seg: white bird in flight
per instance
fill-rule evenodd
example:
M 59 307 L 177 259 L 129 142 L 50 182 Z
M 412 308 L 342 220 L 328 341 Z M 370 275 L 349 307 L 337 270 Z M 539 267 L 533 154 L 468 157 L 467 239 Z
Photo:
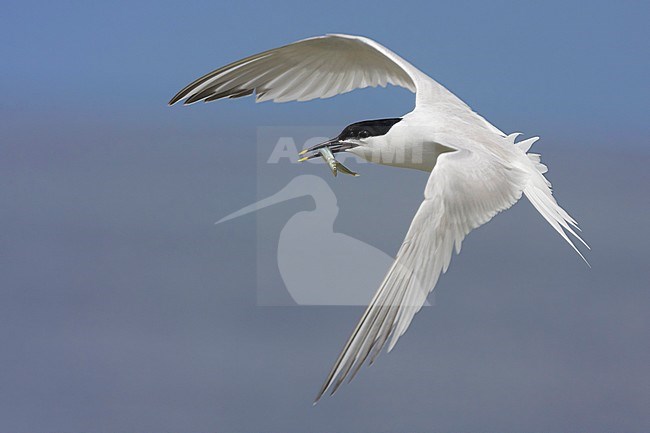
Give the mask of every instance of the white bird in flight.
M 393 85 L 405 88 L 415 93 L 415 109 L 401 117 L 358 122 L 347 126 L 339 136 L 304 151 L 307 160 L 323 152 L 351 152 L 371 162 L 431 172 L 424 190 L 424 197 L 392 265 L 332 368 L 314 403 L 328 390 L 333 394 L 347 377 L 350 381 L 367 359 L 371 365 L 389 339 L 387 352 L 392 349 L 437 283 L 439 276 L 447 270 L 454 248 L 459 254 L 463 239 L 472 230 L 486 223 L 499 212 L 509 208 L 524 194 L 552 227 L 585 259 L 566 233 L 588 246 L 576 233 L 577 223 L 553 198 L 550 184 L 543 175 L 548 170 L 540 161 L 540 155 L 527 152 L 538 137 L 515 142 L 518 133 L 507 135 L 491 124 L 443 86 L 382 45 L 368 38 L 341 34 L 330 34 L 303 40 L 251 56 L 218 69 L 192 82 L 171 99 L 170 105 L 185 99 L 185 104 L 246 96 L 255 93 L 256 101 L 305 101 L 317 98 L 327 98 L 360 88 Z

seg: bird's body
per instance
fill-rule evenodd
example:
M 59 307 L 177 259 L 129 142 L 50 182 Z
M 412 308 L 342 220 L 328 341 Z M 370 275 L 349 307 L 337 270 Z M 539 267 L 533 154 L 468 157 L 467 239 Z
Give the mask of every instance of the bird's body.
M 537 154 L 527 153 L 536 138 L 515 142 L 517 134 L 507 135 L 491 124 L 437 82 L 385 47 L 367 38 L 345 35 L 328 35 L 308 39 L 252 56 L 221 68 L 195 81 L 179 92 L 169 103 L 185 99 L 187 103 L 250 95 L 255 92 L 258 101 L 271 100 L 278 102 L 329 97 L 363 87 L 393 84 L 415 91 L 416 101 L 414 110 L 400 118 L 359 122 L 346 127 L 338 137 L 304 151 L 306 159 L 316 156 L 320 148 L 327 147 L 333 152 L 352 152 L 371 162 L 431 172 L 424 193 L 424 200 L 416 214 L 393 264 L 344 348 L 316 399 L 329 389 L 334 393 L 346 377 L 351 379 L 367 359 L 372 362 L 387 342 L 389 351 L 404 332 L 443 272 L 447 269 L 454 249 L 459 252 L 464 237 L 472 230 L 511 206 L 524 194 L 551 225 L 580 254 L 565 232 L 569 232 L 581 241 L 572 227 L 577 228 L 576 222 L 557 204 L 551 193 L 550 184 L 543 175 L 546 171 Z

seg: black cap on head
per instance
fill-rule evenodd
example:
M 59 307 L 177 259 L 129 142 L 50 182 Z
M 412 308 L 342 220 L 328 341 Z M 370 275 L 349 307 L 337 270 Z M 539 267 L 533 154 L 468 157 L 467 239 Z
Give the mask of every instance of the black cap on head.
M 340 140 L 345 140 L 351 138 L 359 138 L 363 139 L 368 137 L 385 135 L 395 124 L 402 120 L 402 118 L 387 118 L 389 119 L 368 120 L 354 123 L 347 126 L 337 138 Z

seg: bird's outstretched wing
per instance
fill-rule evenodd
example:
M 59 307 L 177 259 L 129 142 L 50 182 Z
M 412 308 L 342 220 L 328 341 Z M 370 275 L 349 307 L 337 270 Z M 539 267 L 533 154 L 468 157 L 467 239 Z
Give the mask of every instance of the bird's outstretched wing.
M 527 170 L 514 167 L 509 154 L 514 148 L 501 147 L 505 153 L 501 155 L 493 149 L 489 151 L 480 145 L 471 145 L 472 150 L 460 150 L 453 142 L 440 143 L 459 150 L 441 154 L 425 187 L 425 198 L 415 216 L 393 264 L 341 353 L 317 396 L 316 401 L 330 388 L 332 395 L 347 377 L 350 381 L 366 360 L 372 363 L 390 337 L 389 352 L 400 336 L 405 332 L 413 317 L 419 310 L 441 274 L 447 270 L 454 246 L 458 254 L 464 238 L 469 232 L 490 220 L 495 214 L 512 206 L 521 196 L 529 175 Z
M 416 93 L 416 106 L 437 107 L 441 116 L 452 110 L 459 113 L 469 122 L 476 122 L 496 134 L 504 136 L 502 132 L 476 113 L 461 100 L 439 83 L 384 46 L 368 38 L 341 34 L 331 34 L 323 36 L 309 38 L 251 56 L 222 67 L 194 81 L 181 90 L 169 102 L 170 106 L 184 99 L 184 105 L 202 101 L 208 102 L 225 98 L 239 98 L 255 93 L 257 102 L 271 100 L 275 102 L 306 101 L 318 98 L 328 98 L 357 89 L 391 84 L 405 88 Z
M 305 101 L 317 98 L 327 98 L 361 88 L 381 86 L 385 87 L 389 83 L 418 93 L 418 99 L 455 98 L 450 92 L 396 54 L 373 40 L 358 36 L 333 34 L 301 40 L 288 45 L 266 51 L 235 62 L 218 69 L 196 80 L 184 88 L 169 101 L 170 106 L 185 98 L 185 105 L 203 100 L 207 102 L 224 98 L 235 98 L 250 95 L 255 92 L 257 102 L 271 100 L 276 102 Z

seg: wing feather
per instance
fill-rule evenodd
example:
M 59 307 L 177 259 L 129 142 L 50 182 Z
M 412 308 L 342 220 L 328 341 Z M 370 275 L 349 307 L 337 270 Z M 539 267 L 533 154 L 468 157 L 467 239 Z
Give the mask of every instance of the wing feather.
M 202 100 L 208 102 L 220 99 L 256 94 L 256 102 L 271 100 L 275 102 L 308 101 L 317 98 L 328 98 L 360 88 L 393 85 L 402 87 L 416 93 L 416 106 L 438 106 L 443 114 L 451 107 L 461 110 L 470 122 L 476 120 L 489 130 L 504 137 L 500 130 L 492 125 L 444 87 L 383 45 L 365 37 L 340 34 L 330 34 L 299 41 L 247 57 L 215 70 L 197 79 L 182 89 L 169 102 L 170 106 L 184 99 L 184 104 L 191 104 Z
M 257 101 L 271 100 L 279 102 L 329 97 L 363 87 L 391 84 L 403 87 L 415 92 L 419 83 L 430 79 L 410 64 L 378 43 L 363 37 L 344 35 L 326 35 L 300 41 L 260 53 L 232 63 L 209 73 L 186 86 L 169 101 L 170 105 L 184 99 L 186 105 L 202 100 L 207 101 L 230 97 L 231 93 L 241 94 L 245 92 L 258 93 Z

